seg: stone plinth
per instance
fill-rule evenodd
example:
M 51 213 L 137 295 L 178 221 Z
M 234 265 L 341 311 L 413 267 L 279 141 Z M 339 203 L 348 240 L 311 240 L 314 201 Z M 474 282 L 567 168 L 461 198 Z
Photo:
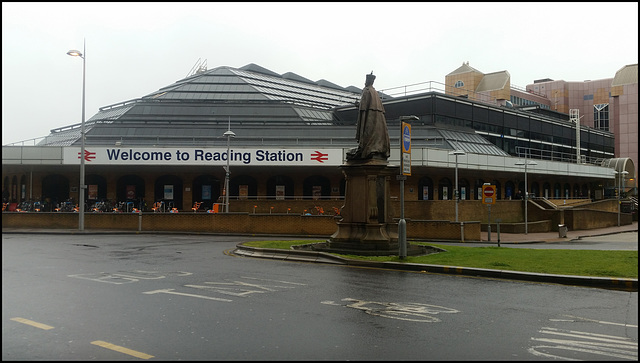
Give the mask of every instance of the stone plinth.
M 398 239 L 398 224 L 393 222 L 393 213 L 391 209 L 390 192 L 390 179 L 399 173 L 399 166 L 389 165 L 386 160 L 371 159 L 364 162 L 357 162 L 351 161 L 340 166 L 346 178 L 345 203 L 341 211 L 342 219 L 337 222 L 338 229 L 330 238 L 322 250 L 330 252 L 366 255 L 397 255 L 399 250 Z

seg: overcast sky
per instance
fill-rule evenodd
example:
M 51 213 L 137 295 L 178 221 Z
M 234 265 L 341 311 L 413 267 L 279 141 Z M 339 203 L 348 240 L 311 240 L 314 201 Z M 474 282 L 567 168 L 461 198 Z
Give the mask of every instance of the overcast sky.
M 208 69 L 223 66 L 239 67 L 254 63 L 280 74 L 292 72 L 314 81 L 325 79 L 341 86 L 363 87 L 366 74 L 372 71 L 377 75 L 374 87 L 379 90 L 430 81 L 443 83 L 446 75 L 468 61 L 470 66 L 484 73 L 508 70 L 512 85 L 523 87 L 541 78 L 570 81 L 579 81 L 612 78 L 621 67 L 638 62 L 638 2 L 522 3 L 359 3 L 153 3 L 20 3 L 2 2 L 2 145 L 47 136 L 50 130 L 81 122 L 82 59 L 65 55 L 71 49 L 83 50 L 83 38 L 86 42 L 86 120 L 95 115 L 100 107 L 144 96 L 187 76 L 198 60 L 206 61 Z

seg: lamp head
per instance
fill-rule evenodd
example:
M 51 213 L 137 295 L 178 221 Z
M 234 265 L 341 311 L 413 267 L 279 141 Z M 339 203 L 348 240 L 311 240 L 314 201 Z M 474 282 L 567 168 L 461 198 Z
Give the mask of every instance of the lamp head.
M 82 53 L 80 51 L 76 50 L 69 50 L 67 53 L 67 55 L 73 56 L 77 56 L 83 58 L 84 58 Z

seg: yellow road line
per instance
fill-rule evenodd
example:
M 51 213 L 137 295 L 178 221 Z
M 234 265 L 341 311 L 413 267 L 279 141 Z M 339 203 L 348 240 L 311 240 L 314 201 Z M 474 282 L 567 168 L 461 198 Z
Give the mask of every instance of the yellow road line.
M 45 330 L 49 330 L 54 328 L 55 327 L 51 326 L 26 319 L 17 317 L 13 318 L 9 319 L 11 320 L 29 325 Z
M 98 346 L 119 352 L 130 355 L 138 358 L 145 359 L 153 358 L 154 356 L 143 353 L 119 346 L 103 341 L 97 340 L 90 343 Z

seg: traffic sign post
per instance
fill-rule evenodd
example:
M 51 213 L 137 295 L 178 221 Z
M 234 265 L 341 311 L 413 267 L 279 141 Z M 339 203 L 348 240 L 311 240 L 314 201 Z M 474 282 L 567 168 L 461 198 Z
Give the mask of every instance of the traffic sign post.
M 482 203 L 488 205 L 488 241 L 491 242 L 491 220 L 490 216 L 491 210 L 491 205 L 494 204 L 497 198 L 496 186 L 486 183 L 482 187 Z
M 411 124 L 404 122 L 402 122 L 401 130 L 401 134 L 402 140 L 401 139 L 402 158 L 401 162 L 402 166 L 402 174 L 409 176 L 411 175 Z
M 490 205 L 495 204 L 496 196 L 496 189 L 495 185 L 492 185 L 486 184 L 482 186 L 482 203 L 484 204 L 488 204 Z
M 401 159 L 400 157 L 402 175 L 396 176 L 400 183 L 400 195 L 401 213 L 398 225 L 399 258 L 402 259 L 406 258 L 407 254 L 406 229 L 406 222 L 404 218 L 404 182 L 407 176 L 411 176 L 411 125 L 403 120 L 420 120 L 417 116 L 411 115 L 413 116 L 400 116 L 401 123 L 400 138 Z

